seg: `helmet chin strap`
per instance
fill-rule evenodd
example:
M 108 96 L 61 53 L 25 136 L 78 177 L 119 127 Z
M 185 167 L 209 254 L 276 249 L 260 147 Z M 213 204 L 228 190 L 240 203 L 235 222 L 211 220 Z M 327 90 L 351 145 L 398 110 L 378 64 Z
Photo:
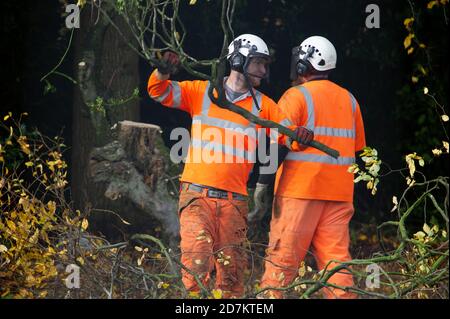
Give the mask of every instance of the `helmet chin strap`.
M 250 82 L 248 75 L 249 75 L 244 68 L 244 72 L 243 74 L 246 81 L 247 86 L 254 101 L 256 107 L 259 113 L 260 111 L 261 113 L 261 109 L 260 107 L 253 91 L 253 87 Z M 249 74 L 253 76 L 255 75 Z

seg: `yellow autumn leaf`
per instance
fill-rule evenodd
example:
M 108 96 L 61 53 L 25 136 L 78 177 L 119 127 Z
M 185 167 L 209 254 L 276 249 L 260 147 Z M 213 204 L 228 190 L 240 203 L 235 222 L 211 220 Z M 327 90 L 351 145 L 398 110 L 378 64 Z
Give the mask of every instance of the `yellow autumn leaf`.
M 25 163 L 26 168 L 27 167 L 30 167 L 34 165 L 35 164 L 31 161 L 29 161 Z
M 301 262 L 300 266 L 298 270 L 298 276 L 300 277 L 304 277 L 306 273 L 306 267 L 304 262 Z
M 350 166 L 349 167 L 347 171 L 350 173 L 357 173 L 359 170 L 358 164 L 353 164 Z
M 414 50 L 414 47 L 410 47 L 407 52 L 408 55 L 412 54 Z
M 29 155 L 31 152 L 29 148 L 29 143 L 28 145 L 26 136 L 20 136 L 17 140 L 17 141 L 20 145 L 22 150 L 25 154 Z
M 425 95 L 428 94 L 429 91 L 427 87 L 424 87 L 423 90 L 423 92 Z
M 84 260 L 81 256 L 75 259 L 80 263 L 78 264 L 84 265 Z
M 393 196 L 392 201 L 394 205 L 394 206 L 391 211 L 392 212 L 393 212 L 397 209 L 398 205 L 398 200 L 396 196 Z
M 434 234 L 434 233 L 430 227 L 425 223 L 424 223 L 423 227 L 423 231 L 429 236 L 433 236 Z
M 411 33 L 405 38 L 404 43 L 404 45 L 405 49 L 409 48 L 411 44 L 412 39 L 416 36 L 415 35 Z
M 213 289 L 211 292 L 213 296 L 214 299 L 222 299 L 223 293 L 221 289 Z
M 433 155 L 438 156 L 440 156 L 442 154 L 442 150 L 436 148 L 432 150 Z
M 414 234 L 414 238 L 420 241 L 424 241 L 423 240 L 426 235 L 424 232 L 420 231 Z
M 87 219 L 85 218 L 84 218 L 81 224 L 82 229 L 85 230 L 87 229 L 89 224 Z
M 415 172 L 415 165 L 414 161 L 410 158 L 407 157 L 406 159 L 409 169 L 410 175 L 412 178 Z
M 200 298 L 200 293 L 197 291 L 190 291 L 189 293 L 189 297 L 194 298 Z
M 449 120 L 449 116 L 445 114 L 441 116 L 442 121 L 444 122 L 448 122 Z
M 6 246 L 2 245 L 0 245 L 0 253 L 3 253 L 8 251 L 8 248 Z
M 197 1 L 198 0 L 190 0 L 189 5 L 195 5 Z
M 406 18 L 404 21 L 404 25 L 408 30 L 410 29 L 413 22 L 414 22 L 414 18 Z
M 419 70 L 423 75 L 427 75 L 428 73 L 426 69 L 421 65 L 419 65 L 418 68 Z
M 438 1 L 437 0 L 433 0 L 433 1 L 428 2 L 427 7 L 427 9 L 431 9 L 436 5 L 438 5 Z
M 419 80 L 419 78 L 415 76 L 413 76 L 412 75 L 411 80 L 413 83 L 417 83 Z
M 398 200 L 396 196 L 393 196 L 392 200 L 393 204 L 398 205 Z
M 446 150 L 447 153 L 449 153 L 449 142 L 445 141 L 442 141 L 443 145 Z
M 158 288 L 161 289 L 161 288 L 163 289 L 167 289 L 170 285 L 169 283 L 161 282 L 158 283 Z
M 9 221 L 7 218 L 6 223 L 9 229 L 13 232 L 15 232 L 16 228 L 16 226 L 14 222 L 10 220 Z
M 33 235 L 29 238 L 29 242 L 33 244 L 37 243 L 38 238 L 39 234 L 39 229 L 36 229 Z

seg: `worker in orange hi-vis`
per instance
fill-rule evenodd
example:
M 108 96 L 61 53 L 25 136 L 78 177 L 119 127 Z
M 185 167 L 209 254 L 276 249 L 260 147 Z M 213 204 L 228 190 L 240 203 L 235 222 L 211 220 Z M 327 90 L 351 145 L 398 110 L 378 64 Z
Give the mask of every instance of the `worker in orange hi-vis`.
M 307 252 L 311 249 L 320 270 L 329 270 L 338 265 L 338 261 L 345 262 L 351 260 L 349 249 L 349 222 L 354 213 L 353 200 L 354 185 L 353 176 L 347 169 L 355 162 L 355 153 L 365 147 L 365 138 L 363 122 L 359 104 L 349 91 L 328 80 L 329 71 L 336 67 L 337 54 L 333 44 L 324 37 L 314 36 L 306 39 L 292 51 L 291 79 L 300 85 L 292 87 L 285 92 L 278 104 L 294 125 L 305 126 L 314 132 L 315 140 L 339 151 L 341 156 L 336 159 L 310 147 L 301 146 L 297 143 L 288 141 L 279 159 L 284 161 L 276 174 L 275 193 L 264 274 L 261 283 L 261 288 L 274 287 L 287 287 L 298 274 L 299 267 Z M 351 273 L 344 269 L 332 276 L 327 282 L 336 288 L 327 287 L 321 290 L 326 298 L 356 298 L 355 294 L 350 291 L 335 287 L 352 287 L 354 283 Z M 262 203 L 267 196 L 264 192 L 264 187 L 275 175 L 261 174 L 258 182 L 255 194 L 255 201 Z M 280 298 L 284 296 L 282 290 L 268 290 L 261 296 Z
M 195 294 L 201 290 L 195 276 L 207 287 L 214 266 L 216 270 L 215 289 L 221 289 L 223 298 L 240 297 L 244 295 L 244 271 L 247 259 L 243 245 L 246 238 L 248 209 L 247 180 L 256 158 L 257 125 L 250 122 L 245 118 L 229 110 L 220 107 L 211 102 L 208 93 L 210 83 L 206 81 L 174 81 L 169 79 L 173 66 L 179 63 L 178 55 L 167 51 L 163 57 L 168 68 L 158 68 L 151 75 L 148 82 L 148 92 L 151 98 L 168 107 L 188 112 L 192 118 L 191 137 L 181 181 L 179 205 L 181 262 L 187 269 L 182 269 L 182 281 L 188 291 Z M 254 88 L 260 85 L 261 80 L 267 77 L 270 58 L 268 47 L 262 39 L 254 35 L 244 34 L 233 40 L 228 49 L 228 60 L 231 66 L 231 71 L 224 81 L 224 90 L 229 101 L 261 118 L 271 120 L 286 126 L 292 125 L 279 110 L 275 102 Z M 296 131 L 299 140 L 308 143 L 312 138 L 312 132 L 303 127 Z M 273 134 L 277 139 L 281 135 Z

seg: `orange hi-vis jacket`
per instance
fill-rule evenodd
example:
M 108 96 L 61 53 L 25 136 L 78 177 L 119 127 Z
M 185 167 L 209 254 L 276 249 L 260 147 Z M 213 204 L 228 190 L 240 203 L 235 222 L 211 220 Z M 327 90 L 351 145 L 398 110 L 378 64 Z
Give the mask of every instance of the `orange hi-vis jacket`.
M 151 98 L 166 106 L 188 112 L 192 116 L 191 139 L 183 173 L 180 181 L 198 184 L 247 195 L 247 181 L 256 160 L 258 133 L 266 134 L 265 130 L 257 131 L 260 126 L 248 121 L 243 117 L 229 110 L 221 108 L 212 103 L 208 95 L 209 81 L 198 80 L 181 82 L 170 80 L 159 80 L 155 70 L 150 76 L 148 83 L 148 92 Z M 262 118 L 274 121 L 287 126 L 291 123 L 282 114 L 274 101 L 257 90 L 253 90 L 261 110 L 259 112 L 250 93 L 244 95 L 232 102 L 238 106 L 243 108 Z M 277 133 L 270 131 L 271 138 L 281 138 Z M 281 117 L 285 121 L 280 121 Z
M 324 200 L 352 202 L 354 189 L 353 174 L 346 171 L 355 161 L 355 153 L 365 147 L 365 138 L 363 122 L 360 107 L 353 95 L 347 90 L 328 80 L 316 80 L 307 82 L 300 86 L 293 87 L 286 91 L 279 101 L 278 105 L 294 125 L 303 126 L 314 131 L 314 139 L 340 152 L 340 157 L 336 159 L 312 147 L 307 147 L 299 151 L 290 151 L 277 174 L 275 191 L 277 195 L 294 198 Z

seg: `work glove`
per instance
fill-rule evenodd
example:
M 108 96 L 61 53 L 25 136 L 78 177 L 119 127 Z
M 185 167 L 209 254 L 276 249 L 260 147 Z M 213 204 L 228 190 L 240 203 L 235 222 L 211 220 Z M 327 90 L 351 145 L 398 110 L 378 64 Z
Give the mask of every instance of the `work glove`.
M 249 225 L 253 225 L 262 220 L 268 210 L 270 211 L 272 207 L 273 195 L 273 187 L 269 184 L 263 184 L 257 183 L 256 186 L 253 198 L 254 198 L 254 208 L 248 215 L 248 219 Z
M 302 126 L 300 126 L 295 129 L 295 133 L 297 137 L 297 141 L 298 141 L 302 144 L 308 145 L 314 138 L 314 132 Z
M 157 68 L 160 73 L 164 75 L 170 74 L 174 74 L 178 71 L 180 63 L 179 57 L 176 53 L 169 51 L 165 51 L 162 58 L 160 61 L 159 65 L 157 65 Z

